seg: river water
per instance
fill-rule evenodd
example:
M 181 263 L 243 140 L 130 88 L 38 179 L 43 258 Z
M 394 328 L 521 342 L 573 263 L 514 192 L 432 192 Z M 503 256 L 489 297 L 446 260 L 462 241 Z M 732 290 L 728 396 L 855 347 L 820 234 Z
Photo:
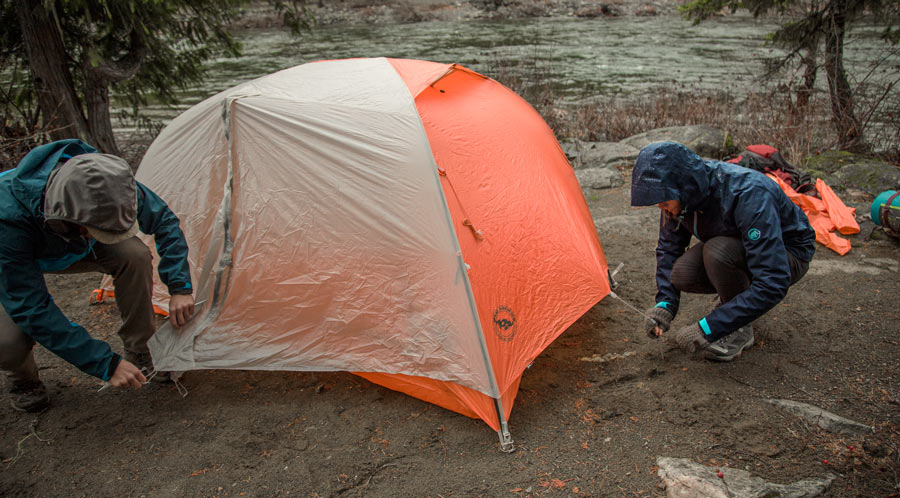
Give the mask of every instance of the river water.
M 243 55 L 237 58 L 224 58 L 208 62 L 208 77 L 202 86 L 182 93 L 180 106 L 173 108 L 152 105 L 143 110 L 148 117 L 165 123 L 189 106 L 236 84 L 303 63 L 317 60 L 357 57 L 395 57 L 459 63 L 496 79 L 502 71 L 524 71 L 532 73 L 518 76 L 531 80 L 548 80 L 561 102 L 644 93 L 663 86 L 703 89 L 721 89 L 739 94 L 756 84 L 766 60 L 781 58 L 783 51 L 764 45 L 766 34 L 777 28 L 774 23 L 756 20 L 748 15 L 733 15 L 695 25 L 676 16 L 600 18 L 590 19 L 568 17 L 502 21 L 434 21 L 397 25 L 366 25 L 319 27 L 297 38 L 282 30 L 255 30 L 242 33 Z M 885 47 L 874 38 L 875 28 L 864 28 L 848 40 L 845 55 L 849 69 L 858 68 L 882 54 Z

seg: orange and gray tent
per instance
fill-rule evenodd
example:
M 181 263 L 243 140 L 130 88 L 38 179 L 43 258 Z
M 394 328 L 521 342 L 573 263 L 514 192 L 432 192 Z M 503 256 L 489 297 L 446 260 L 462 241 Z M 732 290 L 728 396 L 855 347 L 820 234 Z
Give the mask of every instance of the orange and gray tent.
M 505 447 L 512 445 L 507 423 L 523 371 L 554 339 L 609 292 L 608 267 L 582 191 L 552 131 L 530 105 L 503 85 L 459 65 L 412 60 L 376 58 L 314 62 L 287 69 L 226 90 L 192 107 L 171 122 L 152 143 L 138 169 L 137 179 L 160 195 L 180 218 L 188 242 L 198 310 L 194 318 L 182 331 L 163 326 L 149 344 L 158 370 L 237 369 L 352 372 L 369 380 L 485 422 L 498 432 Z M 157 306 L 168 304 L 164 288 L 158 284 L 153 294 Z

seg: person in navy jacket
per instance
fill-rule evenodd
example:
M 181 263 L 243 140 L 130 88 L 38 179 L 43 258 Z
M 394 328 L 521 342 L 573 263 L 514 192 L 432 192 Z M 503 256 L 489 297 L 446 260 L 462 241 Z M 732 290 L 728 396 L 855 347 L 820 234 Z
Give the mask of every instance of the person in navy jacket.
M 659 337 L 667 331 L 679 308 L 681 292 L 718 294 L 718 305 L 706 316 L 676 331 L 676 340 L 681 348 L 691 353 L 700 352 L 709 360 L 730 361 L 755 342 L 751 323 L 784 299 L 789 287 L 805 275 L 814 253 L 815 233 L 803 211 L 788 198 L 776 183 L 759 172 L 733 164 L 703 159 L 682 144 L 674 142 L 652 143 L 640 151 L 633 170 L 631 192 L 631 206 L 657 205 L 661 210 L 656 268 L 657 293 L 655 306 L 649 309 L 644 323 L 648 336 Z M 693 236 L 700 241 L 688 248 Z
M 152 264 L 150 250 L 136 235 L 139 230 L 154 237 L 159 256 L 158 273 L 170 292 L 170 320 L 176 328 L 186 323 L 194 311 L 187 245 L 177 217 L 155 193 L 135 180 L 130 166 L 121 158 L 100 153 L 80 140 L 62 140 L 37 147 L 28 153 L 14 169 L 0 173 L 0 349 L 0 368 L 5 374 L 13 408 L 22 411 L 39 411 L 49 406 L 49 394 L 39 378 L 32 349 L 36 341 L 85 372 L 118 387 L 140 387 L 147 381 L 141 368 L 153 368 L 146 343 L 156 330 L 152 300 Z M 84 328 L 68 320 L 49 295 L 43 273 L 103 272 L 112 276 L 116 291 L 116 302 L 124 321 L 118 333 L 124 344 L 125 358 L 114 352 L 108 343 L 92 338 Z

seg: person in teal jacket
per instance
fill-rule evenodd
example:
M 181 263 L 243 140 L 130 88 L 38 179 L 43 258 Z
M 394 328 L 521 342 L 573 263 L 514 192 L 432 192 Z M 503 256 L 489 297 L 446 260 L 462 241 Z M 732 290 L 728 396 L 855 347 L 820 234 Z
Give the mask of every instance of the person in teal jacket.
M 147 380 L 143 373 L 153 366 L 146 343 L 155 331 L 155 319 L 152 301 L 152 258 L 150 250 L 136 235 L 138 231 L 154 236 L 158 256 L 158 274 L 171 295 L 169 306 L 170 320 L 177 328 L 187 323 L 194 311 L 187 245 L 177 217 L 157 195 L 134 179 L 129 163 L 118 157 L 101 153 L 78 139 L 56 141 L 31 150 L 14 169 L 0 173 L 0 358 L 0 368 L 5 374 L 13 408 L 22 411 L 41 411 L 50 405 L 49 394 L 39 378 L 33 352 L 35 341 L 88 374 L 109 382 L 112 386 L 140 388 Z M 102 272 L 112 276 L 116 291 L 116 302 L 124 321 L 118 333 L 124 345 L 124 359 L 106 342 L 92 338 L 84 328 L 68 320 L 50 297 L 43 274 L 48 273 Z

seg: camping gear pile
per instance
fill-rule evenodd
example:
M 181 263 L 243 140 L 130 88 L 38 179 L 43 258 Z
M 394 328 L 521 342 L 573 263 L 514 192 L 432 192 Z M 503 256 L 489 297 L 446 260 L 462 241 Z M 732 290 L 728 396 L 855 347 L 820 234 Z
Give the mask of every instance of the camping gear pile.
M 850 241 L 839 236 L 836 232 L 846 235 L 859 233 L 859 226 L 855 218 L 855 208 L 848 208 L 826 183 L 820 177 L 813 184 L 809 175 L 801 172 L 784 159 L 778 150 L 768 145 L 757 144 L 749 146 L 738 156 L 728 161 L 762 172 L 778 183 L 787 196 L 804 211 L 816 233 L 816 241 L 841 255 L 846 254 L 851 248 Z

